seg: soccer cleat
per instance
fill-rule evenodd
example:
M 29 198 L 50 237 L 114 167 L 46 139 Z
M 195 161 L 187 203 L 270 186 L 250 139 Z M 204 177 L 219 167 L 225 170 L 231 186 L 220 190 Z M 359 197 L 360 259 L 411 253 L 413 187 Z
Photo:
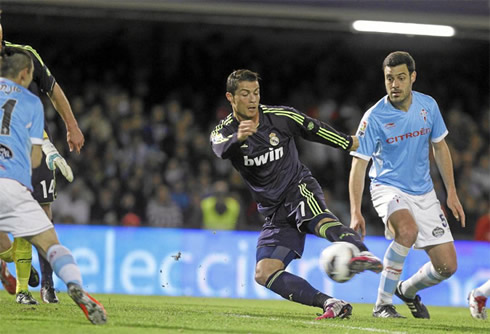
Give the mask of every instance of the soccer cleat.
M 334 298 L 330 298 L 325 302 L 324 309 L 324 313 L 316 318 L 316 320 L 331 318 L 338 318 L 342 319 L 345 318 L 349 318 L 352 313 L 352 306 L 348 303 L 342 300 Z
M 484 320 L 487 319 L 486 305 L 487 297 L 483 296 L 474 296 L 475 290 L 472 290 L 468 296 L 468 300 L 470 312 L 473 318 L 478 319 Z
M 37 300 L 34 299 L 32 295 L 29 291 L 25 290 L 26 291 L 20 291 L 16 296 L 16 302 L 20 304 L 29 305 L 37 305 L 39 304 Z
M 395 290 L 395 295 L 403 301 L 405 302 L 405 303 L 409 308 L 412 314 L 415 318 L 419 318 L 430 319 L 430 315 L 426 307 L 421 301 L 420 295 L 416 295 L 415 298 L 411 299 L 404 296 L 401 291 L 401 286 L 403 282 L 399 281 Z
M 372 271 L 376 273 L 380 273 L 383 269 L 383 265 L 380 259 L 370 252 L 368 251 L 363 251 L 357 256 L 352 258 L 349 262 L 349 267 L 352 273 L 360 273 L 366 270 Z
M 89 321 L 96 325 L 101 324 L 105 324 L 107 320 L 106 312 L 103 306 L 94 298 L 84 291 L 80 285 L 72 283 L 68 283 L 68 294 L 74 301 L 82 310 Z
M 16 294 L 16 278 L 12 275 L 10 273 L 7 267 L 7 265 L 5 261 L 0 259 L 0 280 L 4 288 L 8 293 L 13 295 Z
M 373 314 L 372 312 L 373 317 L 382 318 L 405 318 L 407 317 L 403 316 L 397 312 L 395 306 L 391 304 L 386 304 L 376 308 L 376 306 L 373 310 Z
M 32 287 L 37 287 L 40 283 L 40 278 L 38 273 L 36 269 L 32 266 L 31 265 L 31 269 L 29 278 L 28 285 Z
M 40 291 L 41 299 L 44 303 L 59 303 L 59 299 L 57 297 L 54 287 L 47 285 L 43 286 L 42 286 Z

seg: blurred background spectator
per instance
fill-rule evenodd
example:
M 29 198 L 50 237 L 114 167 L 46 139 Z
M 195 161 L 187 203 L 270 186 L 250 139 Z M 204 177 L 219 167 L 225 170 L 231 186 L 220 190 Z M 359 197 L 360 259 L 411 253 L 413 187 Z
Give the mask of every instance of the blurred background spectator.
M 210 195 L 202 199 L 200 204 L 202 217 L 202 227 L 211 230 L 233 230 L 238 229 L 240 221 L 241 210 L 239 201 L 233 197 L 233 195 L 229 193 L 229 188 L 227 182 L 219 180 L 213 184 L 213 190 Z

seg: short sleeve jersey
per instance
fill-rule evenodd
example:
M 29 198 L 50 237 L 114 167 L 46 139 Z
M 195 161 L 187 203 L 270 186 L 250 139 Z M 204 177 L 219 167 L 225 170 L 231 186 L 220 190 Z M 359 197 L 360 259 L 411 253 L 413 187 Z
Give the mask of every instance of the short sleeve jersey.
M 43 139 L 44 115 L 42 103 L 39 98 L 23 87 L 10 80 L 4 78 L 0 78 L 0 178 L 7 178 L 16 180 L 28 188 L 32 191 L 31 175 L 32 171 L 31 166 L 31 151 L 32 145 L 42 145 Z
M 369 172 L 371 187 L 377 184 L 390 185 L 410 194 L 419 195 L 427 193 L 433 189 L 433 183 L 430 175 L 429 148 L 429 141 L 436 143 L 444 139 L 448 132 L 436 101 L 428 95 L 412 91 L 412 104 L 407 112 L 394 108 L 386 95 L 364 114 L 357 131 L 357 135 L 359 139 L 359 148 L 350 154 L 365 160 L 374 159 Z

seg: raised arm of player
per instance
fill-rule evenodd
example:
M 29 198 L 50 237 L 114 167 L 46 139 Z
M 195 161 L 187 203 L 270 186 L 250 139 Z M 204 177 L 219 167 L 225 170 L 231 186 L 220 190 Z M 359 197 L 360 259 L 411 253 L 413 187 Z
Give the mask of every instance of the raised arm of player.
M 271 113 L 279 116 L 282 120 L 287 121 L 290 129 L 296 134 L 307 140 L 316 142 L 348 151 L 353 150 L 354 139 L 349 135 L 343 133 L 337 130 L 330 125 L 319 120 L 308 116 L 305 114 L 300 112 L 293 108 L 285 108 L 281 109 L 279 108 L 269 109 L 265 108 L 263 113 Z
M 362 238 L 366 237 L 366 232 L 365 221 L 361 212 L 362 196 L 364 189 L 365 175 L 367 166 L 369 161 L 357 157 L 353 157 L 351 169 L 349 179 L 349 192 L 350 204 L 351 220 L 350 227 L 356 231 L 360 231 Z
M 75 117 L 73 113 L 69 102 L 59 84 L 55 82 L 50 98 L 53 105 L 56 110 L 60 115 L 64 121 L 67 129 L 67 141 L 71 153 L 74 149 L 79 154 L 84 144 L 84 136 L 82 132 L 79 127 Z
M 447 205 L 451 210 L 455 218 L 460 222 L 462 227 L 465 227 L 465 215 L 464 211 L 457 194 L 454 178 L 453 165 L 451 155 L 448 146 L 444 139 L 436 143 L 434 141 L 432 144 L 435 161 L 440 173 L 447 191 Z

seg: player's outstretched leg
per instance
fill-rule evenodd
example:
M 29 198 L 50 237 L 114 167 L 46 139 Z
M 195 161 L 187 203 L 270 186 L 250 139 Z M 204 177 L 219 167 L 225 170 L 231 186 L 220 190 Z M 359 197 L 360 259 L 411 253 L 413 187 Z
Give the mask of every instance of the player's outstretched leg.
M 348 303 L 342 300 L 334 298 L 330 298 L 325 301 L 324 308 L 324 313 L 316 318 L 316 320 L 319 320 L 331 318 L 341 318 L 341 319 L 350 317 L 352 313 L 352 306 Z
M 421 298 L 418 294 L 413 298 L 409 298 L 405 296 L 402 292 L 402 287 L 403 281 L 399 281 L 395 291 L 395 295 L 403 301 L 409 308 L 412 314 L 415 318 L 419 318 L 430 319 L 430 315 L 426 306 L 421 302 Z
M 101 324 L 105 324 L 107 320 L 106 312 L 103 306 L 94 298 L 84 291 L 80 285 L 73 283 L 68 283 L 68 294 L 74 301 L 82 310 L 89 321 L 96 325 Z
M 383 265 L 380 259 L 373 254 L 369 251 L 363 251 L 357 256 L 352 258 L 349 263 L 349 267 L 351 272 L 360 273 L 366 270 L 373 271 L 371 272 L 380 273 L 383 269 Z
M 13 295 L 16 294 L 16 279 L 9 271 L 6 263 L 4 260 L 0 259 L 0 280 L 4 288 L 8 293 Z
M 372 271 L 379 274 L 383 269 L 383 264 L 381 260 L 369 251 L 359 235 L 354 230 L 349 227 L 345 226 L 337 220 L 331 220 L 327 219 L 323 219 L 319 222 L 312 221 L 307 224 L 307 228 L 313 233 L 332 242 L 339 241 L 349 242 L 354 245 L 359 249 L 360 253 L 359 255 L 351 259 L 349 266 L 351 271 L 355 273 L 360 273 L 366 270 Z M 336 216 L 332 215 L 332 219 Z
M 104 324 L 107 320 L 106 312 L 104 308 L 101 304 L 82 289 L 82 279 L 80 271 L 70 250 L 59 244 L 53 244 L 47 251 L 47 258 L 54 271 L 61 280 L 67 284 L 68 289 L 68 293 L 77 305 L 81 308 L 88 320 L 94 324 Z

